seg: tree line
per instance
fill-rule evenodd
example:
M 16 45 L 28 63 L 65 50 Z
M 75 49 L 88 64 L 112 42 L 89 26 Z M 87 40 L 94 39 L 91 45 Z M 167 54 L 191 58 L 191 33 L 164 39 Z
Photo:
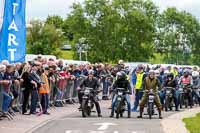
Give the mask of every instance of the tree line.
M 36 20 L 30 22 L 31 26 L 28 28 L 27 37 L 27 47 L 28 53 L 41 54 L 53 54 L 59 56 L 61 52 L 57 49 L 67 42 L 73 46 L 74 55 L 74 59 L 78 58 L 76 46 L 81 43 L 87 44 L 88 58 L 90 62 L 115 62 L 120 59 L 124 59 L 126 61 L 141 61 L 148 62 L 149 60 L 158 56 L 163 56 L 165 63 L 188 64 L 200 64 L 200 56 L 199 52 L 200 48 L 200 24 L 198 19 L 191 14 L 185 11 L 180 11 L 174 7 L 168 8 L 162 12 L 160 10 L 151 0 L 105 0 L 87 0 L 82 3 L 74 3 L 71 7 L 71 11 L 64 19 L 59 16 L 49 16 L 44 22 Z

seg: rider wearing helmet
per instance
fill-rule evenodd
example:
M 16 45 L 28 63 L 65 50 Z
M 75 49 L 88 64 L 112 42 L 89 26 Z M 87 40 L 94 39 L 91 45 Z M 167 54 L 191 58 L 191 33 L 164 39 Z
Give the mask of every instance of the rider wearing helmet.
M 192 92 L 192 96 L 197 98 L 200 106 L 200 95 L 199 91 L 200 87 L 200 83 L 199 72 L 197 71 L 193 71 L 192 73 L 193 83 L 193 87 L 192 85 L 193 91 Z
M 94 76 L 94 72 L 93 70 L 89 70 L 88 73 L 88 78 L 87 78 L 80 84 L 80 88 L 83 89 L 85 88 L 83 87 L 93 88 L 94 91 L 97 92 L 101 89 L 101 86 L 98 80 L 98 78 L 97 80 Z M 101 113 L 101 109 L 98 101 L 97 95 L 94 95 L 92 101 L 93 99 L 94 104 L 95 104 L 98 115 L 98 117 L 102 117 Z M 79 101 L 81 105 L 82 102 L 82 98 L 83 94 L 81 93 L 79 93 Z
M 186 69 L 183 71 L 183 76 L 180 78 L 179 83 L 179 84 L 184 86 L 185 88 L 183 89 L 187 89 L 187 93 L 189 98 L 188 97 L 189 101 L 189 104 L 192 109 L 193 102 L 192 99 L 192 90 L 191 89 L 193 88 L 191 88 L 193 84 L 193 80 L 191 74 L 190 76 L 190 71 Z
M 113 87 L 113 89 L 114 93 L 117 88 L 122 88 L 126 89 L 123 91 L 127 92 L 129 92 L 125 94 L 125 101 L 127 102 L 128 108 L 128 118 L 132 117 L 131 116 L 131 102 L 129 94 L 131 94 L 132 91 L 131 88 L 129 81 L 127 79 L 126 73 L 122 71 L 121 71 L 117 73 L 117 80 L 114 82 Z M 112 109 L 110 117 L 113 117 L 114 115 L 114 109 L 116 101 L 116 95 L 113 96 L 112 105 Z
M 172 87 L 173 88 L 172 93 L 175 105 L 176 111 L 178 111 L 178 96 L 176 95 L 176 91 L 178 88 L 178 83 L 176 79 L 175 80 L 174 75 L 175 74 L 171 73 L 167 75 L 167 79 L 164 83 L 163 85 L 164 89 L 166 87 Z M 164 92 L 166 91 L 165 89 Z
M 181 77 L 179 82 L 181 83 L 179 84 L 183 84 L 192 85 L 193 84 L 192 77 L 191 78 L 189 70 L 185 69 L 183 72 L 183 76 Z
M 155 97 L 155 103 L 157 107 L 159 114 L 159 118 L 162 119 L 161 113 L 162 107 L 162 105 L 161 105 L 158 93 L 158 88 L 162 87 L 161 86 L 160 82 L 159 81 L 155 76 L 155 74 L 154 70 L 150 70 L 149 73 L 148 77 L 145 78 L 143 82 L 144 94 L 142 100 L 140 104 L 140 116 L 139 114 L 138 118 L 142 118 L 142 114 L 143 114 L 144 107 L 148 99 L 148 92 L 150 89 L 154 89 L 153 90 Z

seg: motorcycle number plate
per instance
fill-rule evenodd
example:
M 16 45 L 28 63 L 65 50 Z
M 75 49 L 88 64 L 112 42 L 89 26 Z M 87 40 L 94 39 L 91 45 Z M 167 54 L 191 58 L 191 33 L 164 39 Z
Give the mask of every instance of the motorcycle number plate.
M 153 99 L 149 99 L 149 102 L 152 103 L 155 101 Z
M 166 91 L 167 94 L 171 93 L 171 91 L 167 90 L 169 91 Z
M 85 90 L 84 93 L 85 95 L 89 95 L 90 91 L 91 90 Z
M 84 99 L 88 99 L 89 98 L 85 96 L 81 97 Z
M 118 95 L 123 95 L 123 93 L 122 92 L 118 92 Z
M 154 100 L 154 96 L 149 96 L 149 100 Z
M 123 98 L 119 97 L 118 96 L 117 100 L 121 100 Z

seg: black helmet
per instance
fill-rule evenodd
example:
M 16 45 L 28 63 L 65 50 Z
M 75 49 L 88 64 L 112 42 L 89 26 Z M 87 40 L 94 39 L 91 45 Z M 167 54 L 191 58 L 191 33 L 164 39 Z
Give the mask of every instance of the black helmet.
M 126 79 L 126 73 L 124 71 L 120 71 L 121 75 L 122 73 L 122 78 L 125 79 Z
M 169 73 L 167 76 L 167 78 L 172 78 L 173 80 L 174 76 L 173 73 Z

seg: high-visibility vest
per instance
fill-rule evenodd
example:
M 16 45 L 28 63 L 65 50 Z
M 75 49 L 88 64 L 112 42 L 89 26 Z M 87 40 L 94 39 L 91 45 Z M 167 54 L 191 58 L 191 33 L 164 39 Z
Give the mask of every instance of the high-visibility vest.
M 137 89 L 141 89 L 142 87 L 142 85 L 144 73 L 139 73 L 136 75 L 137 77 L 135 88 Z
M 174 77 L 178 76 L 178 71 L 174 70 L 176 69 L 171 69 L 171 73 L 173 73 Z

